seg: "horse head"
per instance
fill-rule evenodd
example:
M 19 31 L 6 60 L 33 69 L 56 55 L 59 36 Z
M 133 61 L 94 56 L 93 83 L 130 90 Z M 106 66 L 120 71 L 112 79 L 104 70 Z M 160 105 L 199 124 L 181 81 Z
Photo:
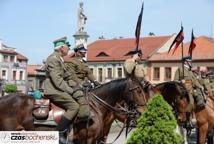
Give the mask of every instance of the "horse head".
M 136 78 L 128 78 L 128 88 L 129 86 L 128 90 L 129 96 L 125 98 L 127 99 L 126 100 L 129 105 L 134 107 L 137 111 L 141 113 L 142 112 L 143 112 L 145 107 L 147 103 L 149 98 L 148 95 L 145 95 L 144 90 L 144 88 L 140 81 Z
M 159 91 L 167 102 L 168 102 L 168 104 L 172 106 L 174 112 L 177 119 L 179 123 L 183 123 L 187 121 L 187 116 L 189 109 L 188 111 L 190 101 L 189 96 L 185 87 L 183 84 L 175 81 L 169 81 L 171 82 L 166 82 L 158 84 L 155 87 L 155 89 Z

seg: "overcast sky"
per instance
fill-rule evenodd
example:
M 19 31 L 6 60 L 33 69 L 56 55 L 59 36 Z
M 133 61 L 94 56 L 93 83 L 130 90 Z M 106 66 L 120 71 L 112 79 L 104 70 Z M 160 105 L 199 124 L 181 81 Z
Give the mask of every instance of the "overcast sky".
M 67 36 L 71 44 L 74 45 L 74 40 L 73 35 L 77 29 L 77 12 L 80 0 L 0 0 L 0 38 L 6 45 L 17 48 L 17 51 L 29 58 L 29 64 L 41 64 L 43 59 L 46 59 L 48 55 L 53 52 L 53 40 L 65 36 Z M 191 28 L 193 28 L 196 37 L 203 35 L 210 37 L 214 37 L 214 0 L 144 0 L 144 11 L 141 32 L 141 37 L 147 36 L 149 32 L 152 32 L 159 36 L 164 35 L 170 35 L 179 31 L 181 23 L 184 25 L 185 41 L 190 41 Z M 134 37 L 135 28 L 138 16 L 141 8 L 142 0 L 83 0 L 84 4 L 84 11 L 88 19 L 86 23 L 86 32 L 90 35 L 89 42 L 90 43 L 98 39 L 98 37 L 103 35 L 105 38 L 110 39 L 121 36 L 125 38 L 129 38 Z

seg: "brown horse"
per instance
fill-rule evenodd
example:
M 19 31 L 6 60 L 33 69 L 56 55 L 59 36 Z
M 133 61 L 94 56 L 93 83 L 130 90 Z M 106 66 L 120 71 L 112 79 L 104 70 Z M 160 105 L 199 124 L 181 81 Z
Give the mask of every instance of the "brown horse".
M 145 105 L 144 95 L 139 81 L 135 79 L 120 79 L 108 83 L 101 86 L 93 91 L 89 92 L 89 99 L 92 112 L 93 124 L 89 126 L 83 123 L 83 124 L 74 125 L 74 134 L 73 138 L 75 142 L 80 143 L 84 143 L 92 144 L 99 140 L 104 130 L 104 124 L 103 122 L 108 115 L 112 110 L 119 112 L 119 109 L 112 109 L 109 107 L 115 107 L 117 102 L 118 103 L 124 100 L 126 104 L 133 109 L 138 109 Z M 0 99 L 0 112 L 4 114 L 0 116 L 1 126 L 0 125 L 1 130 L 18 130 L 22 129 L 27 130 L 34 130 L 34 126 L 38 126 L 33 124 L 33 120 L 32 113 L 34 100 L 32 98 L 25 96 L 18 97 L 17 94 L 14 95 L 7 96 Z M 10 109 L 4 113 L 2 112 L 8 107 L 8 103 L 10 105 Z M 6 123 L 5 118 L 14 123 Z M 126 112 L 130 114 L 130 111 Z M 13 104 L 16 103 L 16 105 Z
M 181 122 L 186 121 L 186 114 L 189 103 L 190 102 L 188 94 L 186 93 L 184 85 L 180 84 L 182 83 L 174 82 L 165 82 L 163 83 L 158 84 L 154 86 L 153 86 L 150 84 L 145 86 L 141 86 L 142 90 L 146 96 L 146 102 L 148 102 L 149 98 L 150 98 L 156 93 L 161 93 L 164 98 L 172 107 L 176 116 L 179 116 L 176 118 Z M 114 120 L 118 119 L 119 121 L 124 123 L 127 119 L 127 115 L 122 115 L 117 113 L 111 112 L 107 118 L 106 117 L 105 126 L 105 132 L 103 135 L 103 142 L 106 142 L 106 140 L 112 124 Z M 178 112 L 180 112 L 179 115 L 178 114 Z
M 206 105 L 204 109 L 201 109 L 203 110 L 197 108 L 195 101 L 194 101 L 192 109 L 193 115 L 195 115 L 197 123 L 198 131 L 198 139 L 197 139 L 199 144 L 205 144 L 206 140 L 206 136 L 208 139 L 207 143 L 209 144 L 213 144 L 214 124 L 214 98 L 211 96 L 207 96 L 206 99 Z M 192 99 L 194 100 L 193 97 Z

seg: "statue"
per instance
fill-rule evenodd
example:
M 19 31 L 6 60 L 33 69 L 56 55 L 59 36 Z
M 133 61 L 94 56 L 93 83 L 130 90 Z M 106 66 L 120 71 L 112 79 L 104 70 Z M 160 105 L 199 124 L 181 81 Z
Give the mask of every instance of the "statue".
M 80 32 L 84 32 L 84 27 L 86 23 L 87 18 L 84 13 L 83 10 L 83 2 L 80 2 L 80 7 L 78 11 L 78 31 Z

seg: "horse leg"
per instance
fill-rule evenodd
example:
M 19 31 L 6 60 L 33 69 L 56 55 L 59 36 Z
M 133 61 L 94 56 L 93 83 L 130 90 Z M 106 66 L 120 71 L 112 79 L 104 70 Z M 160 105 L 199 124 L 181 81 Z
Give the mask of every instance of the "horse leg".
M 205 144 L 206 138 L 208 127 L 208 123 L 206 123 L 204 124 L 200 126 L 199 125 L 199 129 L 198 142 L 200 144 Z

